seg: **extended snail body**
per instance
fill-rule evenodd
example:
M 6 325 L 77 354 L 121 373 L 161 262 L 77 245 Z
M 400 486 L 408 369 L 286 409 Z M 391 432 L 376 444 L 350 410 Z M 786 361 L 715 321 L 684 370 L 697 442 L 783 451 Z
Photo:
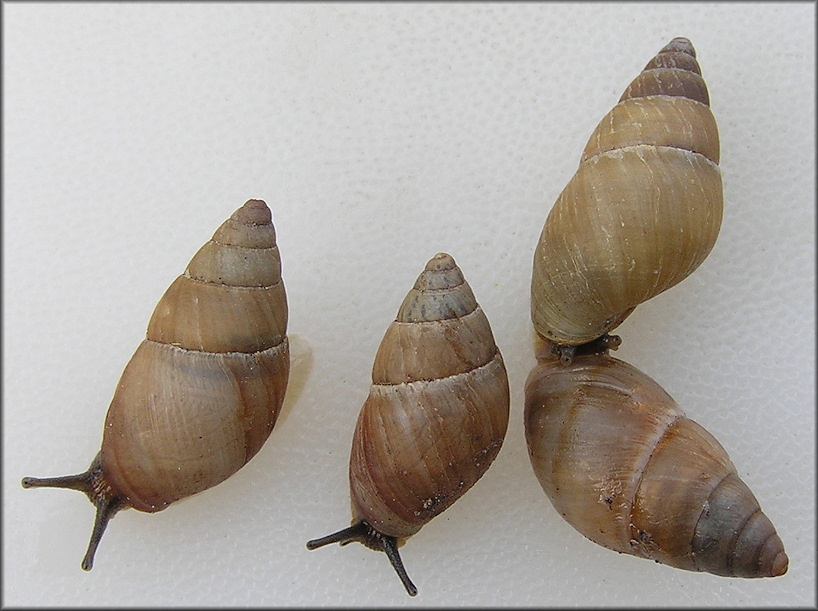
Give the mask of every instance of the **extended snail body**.
M 108 521 L 119 510 L 130 507 L 145 512 L 159 511 L 178 500 L 219 484 L 237 471 L 257 453 L 271 433 L 282 404 L 288 380 L 290 360 L 286 334 L 288 313 L 280 261 L 270 210 L 262 200 L 249 200 L 229 218 L 194 256 L 183 275 L 175 280 L 158 303 L 148 325 L 147 336 L 124 369 L 106 417 L 101 449 L 87 472 L 73 476 L 43 479 L 24 478 L 24 487 L 65 487 L 84 491 L 97 508 L 97 518 L 83 568 L 91 569 L 94 553 Z
M 734 577 L 774 577 L 785 573 L 789 562 L 778 534 L 720 444 L 698 424 L 687 418 L 677 404 L 656 382 L 637 369 L 606 354 L 576 356 L 568 366 L 546 351 L 528 378 L 525 390 L 525 430 L 531 463 L 539 481 L 557 511 L 584 536 L 607 548 L 684 569 Z
M 398 545 L 455 502 L 484 474 L 500 450 L 507 429 L 509 413 L 509 390 L 506 370 L 488 321 L 461 272 L 450 255 L 442 253 L 431 259 L 402 303 L 395 321 L 389 326 L 374 360 L 371 390 L 361 410 L 353 436 L 349 470 L 353 526 L 306 544 L 310 550 L 334 542 L 345 544 L 356 540 L 374 549 L 385 551 L 411 596 L 418 592 L 407 576 L 397 551 Z
M 722 220 L 723 197 L 719 163 L 719 141 L 717 127 L 709 106 L 709 96 L 689 40 L 678 37 L 665 46 L 626 90 L 618 103 L 600 122 L 585 147 L 578 170 L 558 198 L 548 215 L 536 249 L 533 263 L 531 317 L 538 335 L 560 346 L 571 347 L 595 341 L 617 327 L 641 303 L 681 282 L 703 262 L 715 244 Z

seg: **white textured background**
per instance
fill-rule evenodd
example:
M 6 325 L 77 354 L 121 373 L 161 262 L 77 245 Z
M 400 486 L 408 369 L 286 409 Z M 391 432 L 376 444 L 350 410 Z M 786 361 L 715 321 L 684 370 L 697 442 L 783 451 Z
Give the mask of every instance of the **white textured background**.
M 147 606 L 584 605 L 815 605 L 815 252 L 815 8 L 813 4 L 315 4 L 4 4 L 3 603 L 9 605 Z M 642 306 L 618 329 L 625 342 L 617 354 L 658 380 L 687 412 L 720 440 L 777 528 L 791 557 L 788 575 L 774 580 L 739 580 L 686 572 L 608 551 L 587 541 L 559 517 L 538 485 L 528 461 L 522 427 L 523 383 L 534 362 L 527 300 L 533 250 L 547 212 L 575 170 L 587 136 L 635 75 L 668 39 L 689 36 L 698 52 L 721 135 L 725 207 L 722 231 L 711 255 L 687 281 Z M 223 220 L 251 196 L 265 199 L 273 209 L 290 307 L 295 364 L 284 415 L 260 454 L 227 482 L 156 514 L 121 512 L 110 524 L 90 574 L 79 569 L 92 525 L 93 507 L 76 491 L 22 490 L 19 478 L 82 472 L 98 450 L 107 404 L 161 294 Z M 382 335 L 425 262 L 439 250 L 453 254 L 487 314 L 509 370 L 513 410 L 506 442 L 491 469 L 471 491 L 401 548 L 405 563 L 421 594 L 410 600 L 385 557 L 356 544 L 307 552 L 304 542 L 349 524 L 347 461 L 354 423 L 369 386 L 372 360 Z

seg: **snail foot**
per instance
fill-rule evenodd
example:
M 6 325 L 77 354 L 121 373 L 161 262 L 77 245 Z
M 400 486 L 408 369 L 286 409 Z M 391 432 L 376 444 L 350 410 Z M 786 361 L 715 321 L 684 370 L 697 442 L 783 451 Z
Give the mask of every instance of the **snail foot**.
M 612 335 L 607 334 L 584 344 L 573 346 L 560 346 L 555 344 L 552 349 L 554 354 L 559 357 L 560 361 L 565 366 L 569 366 L 573 361 L 573 357 L 578 356 L 596 354 L 606 354 L 611 350 L 617 350 L 621 344 L 621 337 L 617 335 Z

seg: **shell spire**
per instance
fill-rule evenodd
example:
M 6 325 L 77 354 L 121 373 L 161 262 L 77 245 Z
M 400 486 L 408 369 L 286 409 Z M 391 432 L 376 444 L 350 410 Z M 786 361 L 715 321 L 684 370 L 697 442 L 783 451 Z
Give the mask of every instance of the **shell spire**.
M 633 98 L 643 98 L 656 95 L 677 96 L 688 98 L 709 105 L 709 94 L 700 69 L 692 43 L 687 38 L 679 37 L 674 39 L 647 63 L 640 75 L 636 77 L 621 96 L 620 102 Z
M 267 349 L 281 344 L 286 333 L 287 315 L 286 295 L 281 276 L 281 262 L 269 208 L 260 200 L 249 200 L 218 228 L 211 239 L 201 247 L 191 260 L 184 273 L 173 282 L 156 307 L 148 325 L 147 339 L 158 343 L 211 353 L 236 352 L 249 353 Z

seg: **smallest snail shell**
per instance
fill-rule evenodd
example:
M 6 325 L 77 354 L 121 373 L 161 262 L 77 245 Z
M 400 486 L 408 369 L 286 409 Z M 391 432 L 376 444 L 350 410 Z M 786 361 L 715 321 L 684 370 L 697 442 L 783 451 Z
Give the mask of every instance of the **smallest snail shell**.
M 336 542 L 344 545 L 355 540 L 375 550 L 385 551 L 410 596 L 417 593 L 401 562 L 397 547 L 460 498 L 484 474 L 500 450 L 507 429 L 509 412 L 509 391 L 507 373 L 487 319 L 452 256 L 441 252 L 430 260 L 401 305 L 396 318 L 388 328 L 375 357 L 370 392 L 360 412 L 353 438 L 349 470 L 353 526 L 307 543 L 308 550 Z

